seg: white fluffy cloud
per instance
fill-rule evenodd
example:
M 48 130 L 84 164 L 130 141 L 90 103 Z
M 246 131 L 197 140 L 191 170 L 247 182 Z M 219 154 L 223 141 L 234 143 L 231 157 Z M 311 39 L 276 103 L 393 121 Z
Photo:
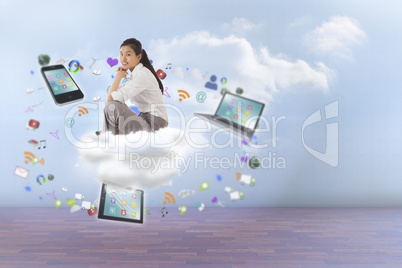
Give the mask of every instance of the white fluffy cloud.
M 92 148 L 80 148 L 80 157 L 86 161 L 98 164 L 98 168 L 97 179 L 102 181 L 114 182 L 121 185 L 129 186 L 143 189 L 148 188 L 152 189 L 164 185 L 170 184 L 173 175 L 180 175 L 180 165 L 177 156 L 183 156 L 186 149 L 185 139 L 183 137 L 183 132 L 177 129 L 168 127 L 154 133 L 142 132 L 138 132 L 134 134 L 113 136 L 109 133 L 103 134 L 98 137 L 93 134 L 88 134 L 81 139 L 86 143 L 91 142 L 98 145 Z
M 221 77 L 227 77 L 228 83 L 225 87 L 234 92 L 237 87 L 243 88 L 246 96 L 267 101 L 271 100 L 274 92 L 284 89 L 290 89 L 294 86 L 302 85 L 308 88 L 317 89 L 327 91 L 329 87 L 329 82 L 332 72 L 324 63 L 320 62 L 312 64 L 301 59 L 291 60 L 285 57 L 271 55 L 265 46 L 256 51 L 247 39 L 232 35 L 222 38 L 211 35 L 209 32 L 203 31 L 201 32 L 193 32 L 181 37 L 177 37 L 170 40 L 152 40 L 150 47 L 150 53 L 162 66 L 168 62 L 172 62 L 175 66 L 191 66 L 190 69 L 195 68 L 208 72 L 207 78 L 213 74 L 217 75 L 219 83 Z M 194 85 L 189 84 L 188 87 L 199 87 L 205 85 L 205 80 L 202 85 L 198 84 Z M 225 73 L 215 73 L 217 70 Z
M 223 24 L 221 28 L 225 32 L 234 33 L 240 35 L 242 35 L 248 32 L 261 26 L 260 24 L 256 24 L 244 18 L 239 18 L 235 17 L 232 21 L 231 23 L 227 23 Z
M 317 53 L 327 55 L 344 58 L 351 58 L 352 54 L 352 48 L 357 45 L 360 45 L 366 38 L 365 32 L 359 27 L 359 23 L 354 19 L 344 16 L 334 16 L 305 36 L 306 43 L 311 47 L 311 49 Z

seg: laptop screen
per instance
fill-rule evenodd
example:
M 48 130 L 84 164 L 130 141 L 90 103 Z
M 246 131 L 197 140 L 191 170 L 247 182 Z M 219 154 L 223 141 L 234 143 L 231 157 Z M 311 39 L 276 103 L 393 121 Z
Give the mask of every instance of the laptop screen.
M 236 124 L 249 129 L 254 130 L 258 123 L 259 118 L 263 110 L 265 105 L 262 103 L 249 99 L 227 92 L 223 97 L 219 106 L 215 114 L 217 116 L 231 121 Z

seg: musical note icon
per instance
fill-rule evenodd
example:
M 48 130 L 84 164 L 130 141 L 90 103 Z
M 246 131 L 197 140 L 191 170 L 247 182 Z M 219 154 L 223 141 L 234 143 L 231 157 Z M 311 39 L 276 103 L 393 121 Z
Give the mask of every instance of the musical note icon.
M 38 149 L 41 149 L 41 147 L 45 149 L 46 147 L 46 140 L 41 140 L 39 144 Z M 42 143 L 44 143 L 44 146 L 42 146 Z
M 171 69 L 172 65 L 171 63 L 168 63 L 166 69 Z

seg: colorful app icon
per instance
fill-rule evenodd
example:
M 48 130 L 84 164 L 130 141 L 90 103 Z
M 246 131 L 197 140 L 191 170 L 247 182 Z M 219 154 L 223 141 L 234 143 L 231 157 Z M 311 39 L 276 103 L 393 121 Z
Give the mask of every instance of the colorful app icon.
M 57 74 L 56 77 L 59 78 L 60 78 L 60 74 Z
M 59 82 L 61 83 L 65 82 L 61 79 L 59 79 Z
M 131 212 L 131 216 L 135 218 L 136 216 L 136 212 Z
M 249 110 L 251 110 L 252 109 L 252 105 L 248 105 L 247 108 Z
M 243 107 L 243 102 L 238 102 L 238 106 Z
M 162 80 L 166 77 L 166 73 L 160 69 L 158 69 L 156 73 L 157 73 L 158 77 Z
M 51 85 L 55 85 L 55 81 L 51 81 Z
M 38 128 L 39 128 L 40 122 L 36 120 L 32 119 L 30 120 L 29 120 L 27 128 L 31 129 L 35 129 L 34 130 Z
M 115 207 L 110 207 L 109 210 L 110 215 L 111 214 L 115 214 L 116 210 Z
M 122 216 L 126 216 L 126 210 L 121 210 L 121 214 Z
M 116 203 L 116 199 L 115 198 L 111 198 L 111 203 Z
M 238 119 L 238 115 L 236 113 L 233 117 L 236 119 Z
M 91 216 L 98 214 L 96 213 L 98 212 L 96 207 L 93 209 L 88 209 L 87 212 L 88 210 L 88 215 Z
M 62 204 L 62 201 L 59 199 L 58 198 L 55 202 L 55 205 L 58 210 Z
M 122 193 L 123 196 L 126 196 L 127 194 L 124 190 Z
M 232 110 L 233 108 L 232 104 L 231 106 L 230 104 L 228 107 L 229 110 Z
M 64 73 L 64 76 L 68 76 L 68 73 Z
M 242 120 L 244 122 L 248 121 L 247 120 L 247 118 L 243 117 Z
M 57 91 L 59 89 L 58 86 L 54 86 L 53 89 L 55 91 Z
M 71 78 L 67 77 L 66 79 L 67 81 L 71 81 Z
M 180 215 L 182 215 L 186 213 L 187 211 L 187 207 L 185 206 L 181 206 L 180 208 L 179 206 Z
M 86 209 L 87 209 L 87 210 L 91 208 L 91 202 L 87 201 L 83 201 L 81 205 L 81 206 L 83 210 Z
M 70 83 L 70 86 L 73 87 L 74 85 L 74 83 Z
M 249 110 L 248 112 L 247 110 L 245 113 L 246 116 L 249 116 L 250 114 Z
M 111 191 L 109 191 L 113 194 L 116 194 L 116 190 L 115 189 L 111 189 Z
M 48 79 L 52 79 L 54 78 L 50 75 L 49 74 Z
M 127 204 L 126 200 L 122 200 L 122 206 L 126 206 Z
M 64 84 L 63 83 L 62 88 L 66 89 L 64 88 L 66 88 L 68 87 Z
M 136 193 L 133 193 L 132 196 L 133 199 L 136 199 L 137 196 Z
M 237 108 L 236 112 L 239 113 L 241 112 L 241 108 Z
M 230 116 L 231 112 L 230 111 L 226 111 L 225 115 L 226 114 L 228 116 Z
M 231 103 L 234 104 L 235 104 L 236 100 L 235 102 L 235 99 L 232 99 Z
M 136 208 L 136 202 L 132 202 L 132 208 Z
M 67 205 L 71 207 L 69 208 L 75 207 L 73 206 L 77 203 L 76 202 L 74 199 L 70 198 L 67 200 Z
M 207 181 L 203 181 L 205 182 L 202 182 L 199 188 L 200 192 L 202 190 L 207 190 L 209 187 L 209 183 Z

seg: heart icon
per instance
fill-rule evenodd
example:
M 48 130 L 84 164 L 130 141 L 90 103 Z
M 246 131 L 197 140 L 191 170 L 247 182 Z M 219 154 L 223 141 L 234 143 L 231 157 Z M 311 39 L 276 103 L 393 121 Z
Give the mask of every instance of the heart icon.
M 112 67 L 118 64 L 118 59 L 112 59 L 110 56 L 107 60 L 107 63 Z
M 218 202 L 217 201 L 217 197 L 214 197 L 211 201 L 214 203 Z

